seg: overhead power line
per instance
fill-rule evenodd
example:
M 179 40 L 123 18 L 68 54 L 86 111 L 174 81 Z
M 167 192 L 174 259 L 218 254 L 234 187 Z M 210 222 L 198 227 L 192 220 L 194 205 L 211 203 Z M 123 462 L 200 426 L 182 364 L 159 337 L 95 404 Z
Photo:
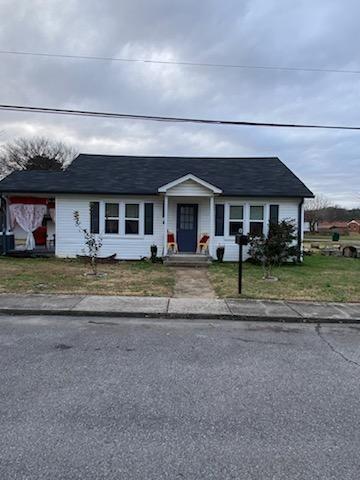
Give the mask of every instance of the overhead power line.
M 96 117 L 119 119 L 141 120 L 174 123 L 188 123 L 199 124 L 224 125 L 258 127 L 296 128 L 319 129 L 360 130 L 360 126 L 329 125 L 313 124 L 272 123 L 266 122 L 241 121 L 235 120 L 221 120 L 193 118 L 161 116 L 120 113 L 67 109 L 40 107 L 17 105 L 12 105 L 0 104 L 0 110 L 8 111 L 32 113 L 39 113 L 61 115 Z
M 20 51 L 5 50 L 0 50 L 0 55 L 9 55 L 30 56 L 78 60 L 101 61 L 153 64 L 166 65 L 174 65 L 189 66 L 211 68 L 244 69 L 283 71 L 316 72 L 325 73 L 360 74 L 360 70 L 326 68 L 320 67 L 316 68 L 308 67 L 265 65 L 233 64 L 223 63 L 200 62 L 186 61 L 164 60 L 137 58 L 109 57 L 105 56 L 78 55 L 62 54 L 43 52 Z

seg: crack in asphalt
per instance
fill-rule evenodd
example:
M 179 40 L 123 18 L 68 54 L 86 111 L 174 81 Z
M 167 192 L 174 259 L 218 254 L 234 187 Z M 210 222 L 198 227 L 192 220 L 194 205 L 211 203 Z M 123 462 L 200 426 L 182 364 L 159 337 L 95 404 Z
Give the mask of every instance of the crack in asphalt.
M 293 343 L 285 342 L 266 341 L 250 339 L 246 339 L 241 337 L 230 337 L 233 339 L 241 341 L 247 343 L 267 344 L 276 345 L 286 345 L 284 346 L 294 345 Z
M 286 306 L 290 308 L 295 314 L 296 312 L 296 315 L 302 317 L 300 318 L 304 318 L 303 314 L 302 314 L 301 310 L 297 310 L 294 306 L 286 302 L 285 301 Z
M 119 323 L 108 321 L 99 321 L 89 320 L 88 322 L 89 324 L 104 325 L 119 325 Z
M 338 350 L 332 345 L 330 341 L 327 340 L 321 332 L 321 324 L 317 323 L 315 327 L 315 330 L 319 338 L 326 344 L 327 344 L 331 351 L 332 351 L 339 356 L 344 360 L 349 363 L 355 365 L 356 367 L 360 367 L 360 364 L 344 355 L 343 353 Z
M 61 344 L 56 344 L 55 343 L 54 348 L 60 350 L 64 350 L 71 349 L 72 347 L 72 345 L 70 345 L 59 343 Z

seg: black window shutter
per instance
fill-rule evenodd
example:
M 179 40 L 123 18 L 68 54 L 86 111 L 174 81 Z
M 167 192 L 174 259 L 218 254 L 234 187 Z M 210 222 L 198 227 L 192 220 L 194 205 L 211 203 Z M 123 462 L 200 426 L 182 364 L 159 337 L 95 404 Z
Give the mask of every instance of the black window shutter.
M 215 236 L 223 236 L 224 234 L 224 205 L 222 204 L 218 204 L 216 205 L 215 206 Z
M 279 222 L 279 205 L 270 205 L 270 224 L 278 224 Z
M 153 226 L 154 208 L 153 203 L 145 203 L 144 225 L 144 234 L 147 235 L 153 235 Z
M 90 232 L 96 234 L 100 233 L 99 232 L 99 202 L 90 202 Z

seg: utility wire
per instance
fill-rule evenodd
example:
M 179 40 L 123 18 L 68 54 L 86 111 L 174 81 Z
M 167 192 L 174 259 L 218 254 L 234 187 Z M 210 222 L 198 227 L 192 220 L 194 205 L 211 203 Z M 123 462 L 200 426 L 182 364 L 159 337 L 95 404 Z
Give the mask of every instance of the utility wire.
M 29 56 L 55 58 L 80 60 L 101 61 L 121 62 L 132 63 L 157 64 L 164 65 L 175 65 L 190 66 L 210 68 L 246 69 L 272 70 L 283 71 L 317 72 L 327 73 L 356 74 L 360 74 L 360 70 L 343 69 L 323 68 L 297 67 L 266 65 L 231 64 L 223 63 L 212 63 L 185 61 L 159 60 L 155 60 L 136 58 L 131 58 L 111 57 L 101 56 L 79 55 L 59 54 L 43 52 L 20 51 L 6 50 L 0 50 L 0 55 L 10 55 Z
M 189 123 L 200 124 L 223 125 L 262 127 L 293 128 L 324 129 L 351 130 L 360 130 L 360 127 L 356 126 L 332 125 L 310 124 L 273 123 L 263 122 L 257 122 L 230 120 L 221 120 L 179 117 L 159 116 L 134 114 L 107 112 L 67 109 L 14 105 L 0 104 L 0 110 L 8 111 L 32 113 L 40 113 L 60 115 L 65 115 L 108 118 L 151 121 L 175 123 Z

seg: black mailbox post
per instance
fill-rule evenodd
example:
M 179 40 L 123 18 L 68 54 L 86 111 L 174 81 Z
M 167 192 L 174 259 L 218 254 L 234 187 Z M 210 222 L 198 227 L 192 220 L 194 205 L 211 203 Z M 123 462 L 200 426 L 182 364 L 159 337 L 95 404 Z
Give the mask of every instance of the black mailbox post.
M 242 292 L 242 262 L 243 250 L 243 246 L 248 244 L 248 236 L 243 234 L 241 229 L 239 229 L 239 233 L 235 235 L 235 243 L 239 245 L 239 255 L 238 276 L 238 293 L 241 294 Z

